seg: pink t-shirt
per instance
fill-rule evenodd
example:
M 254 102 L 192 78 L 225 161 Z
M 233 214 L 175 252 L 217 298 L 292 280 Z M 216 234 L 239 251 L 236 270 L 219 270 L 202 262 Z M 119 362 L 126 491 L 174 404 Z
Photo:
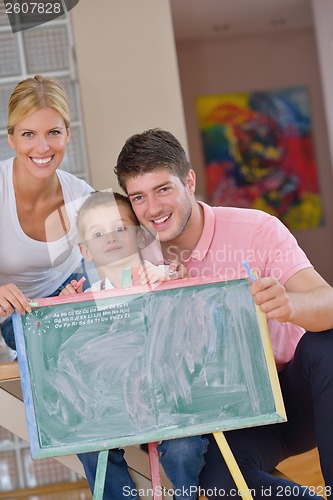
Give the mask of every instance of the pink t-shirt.
M 247 260 L 251 268 L 256 271 L 258 277 L 272 276 L 278 279 L 283 286 L 289 278 L 302 269 L 312 267 L 307 257 L 298 245 L 296 240 L 286 227 L 276 218 L 258 210 L 224 207 L 212 207 L 200 202 L 204 212 L 204 227 L 199 242 L 186 263 L 190 277 L 209 276 L 218 276 L 223 279 L 228 280 L 238 279 L 248 277 L 242 265 L 242 260 Z M 304 333 L 304 329 L 290 323 L 281 323 L 273 320 L 268 320 L 268 325 L 277 367 L 280 369 L 292 359 L 298 342 Z

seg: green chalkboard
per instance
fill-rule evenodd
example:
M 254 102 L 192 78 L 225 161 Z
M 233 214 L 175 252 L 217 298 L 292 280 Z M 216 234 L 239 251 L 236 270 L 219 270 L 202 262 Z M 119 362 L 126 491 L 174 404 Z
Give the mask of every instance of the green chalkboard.
M 247 280 L 205 282 L 196 278 L 162 284 L 154 290 L 142 287 L 83 294 L 75 296 L 40 300 L 38 307 L 24 317 L 16 314 L 14 324 L 32 454 L 36 458 L 98 450 L 224 430 L 284 421 L 285 417 L 274 364 L 264 320 L 258 316 L 249 288 Z

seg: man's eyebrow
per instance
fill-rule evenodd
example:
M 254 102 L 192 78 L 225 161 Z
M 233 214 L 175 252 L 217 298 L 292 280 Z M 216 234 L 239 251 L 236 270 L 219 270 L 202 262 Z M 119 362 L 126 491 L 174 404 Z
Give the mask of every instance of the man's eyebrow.
M 152 190 L 156 190 L 161 188 L 162 187 L 173 183 L 170 181 L 166 181 L 162 183 L 155 186 L 154 186 Z M 135 196 L 143 194 L 143 192 L 141 191 L 136 191 L 138 192 L 128 193 L 128 197 L 133 196 Z

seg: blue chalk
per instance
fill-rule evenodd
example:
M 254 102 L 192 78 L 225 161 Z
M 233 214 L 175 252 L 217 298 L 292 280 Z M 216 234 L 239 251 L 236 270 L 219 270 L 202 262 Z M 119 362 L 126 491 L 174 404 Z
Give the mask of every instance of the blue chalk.
M 247 261 L 246 260 L 242 260 L 242 264 L 246 270 L 248 275 L 252 282 L 256 281 L 257 278 L 256 277 L 253 273 Z

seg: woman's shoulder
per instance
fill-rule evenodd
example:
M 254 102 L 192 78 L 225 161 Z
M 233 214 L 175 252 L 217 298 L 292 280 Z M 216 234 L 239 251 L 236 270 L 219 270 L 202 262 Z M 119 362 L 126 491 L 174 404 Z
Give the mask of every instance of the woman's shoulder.
M 8 180 L 12 178 L 8 174 L 10 169 L 12 169 L 13 165 L 14 157 L 11 158 L 3 160 L 0 160 L 0 181 L 2 185 L 6 182 L 8 183 Z
M 14 157 L 12 157 L 4 160 L 0 160 L 0 169 L 1 171 L 5 169 L 11 168 L 13 165 Z
M 57 172 L 60 182 L 65 193 L 71 194 L 71 198 L 74 198 L 87 195 L 94 191 L 92 187 L 84 180 L 79 178 L 72 174 L 64 170 L 58 169 Z

